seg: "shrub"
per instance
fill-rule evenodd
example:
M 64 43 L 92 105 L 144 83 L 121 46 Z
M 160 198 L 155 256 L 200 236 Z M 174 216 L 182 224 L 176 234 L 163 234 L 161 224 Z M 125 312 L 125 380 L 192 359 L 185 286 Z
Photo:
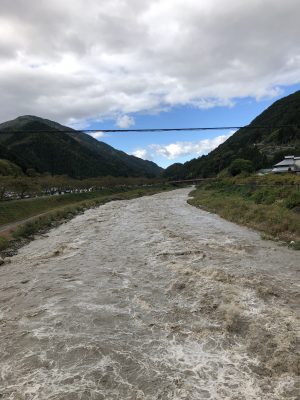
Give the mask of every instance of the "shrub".
M 0 250 L 3 250 L 7 248 L 9 243 L 9 242 L 6 238 L 2 237 L 0 237 Z
M 295 208 L 300 206 L 300 191 L 293 191 L 284 202 L 284 206 L 289 209 Z
M 36 231 L 36 223 L 34 222 L 28 222 L 24 224 L 19 226 L 18 227 L 15 231 L 14 231 L 12 236 L 15 238 L 24 237 L 28 237 L 33 235 Z
M 277 197 L 275 192 L 269 189 L 260 189 L 253 193 L 252 198 L 256 204 L 264 204 L 269 205 L 274 203 Z
M 228 169 L 228 171 L 231 176 L 235 176 L 240 174 L 243 173 L 249 174 L 253 172 L 254 172 L 254 167 L 252 162 L 248 160 L 242 159 L 235 159 L 230 165 Z

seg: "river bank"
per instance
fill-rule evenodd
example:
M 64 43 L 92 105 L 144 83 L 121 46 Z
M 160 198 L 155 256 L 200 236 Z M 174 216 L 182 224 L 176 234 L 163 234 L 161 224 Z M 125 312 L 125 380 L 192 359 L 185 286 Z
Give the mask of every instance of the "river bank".
M 261 232 L 263 238 L 284 242 L 296 250 L 300 250 L 300 177 L 294 176 L 280 177 L 282 176 L 265 176 L 267 177 L 232 178 L 220 179 L 210 183 L 204 183 L 198 186 L 191 194 L 192 198 L 188 200 L 190 204 L 195 206 L 217 214 L 230 221 L 243 225 Z

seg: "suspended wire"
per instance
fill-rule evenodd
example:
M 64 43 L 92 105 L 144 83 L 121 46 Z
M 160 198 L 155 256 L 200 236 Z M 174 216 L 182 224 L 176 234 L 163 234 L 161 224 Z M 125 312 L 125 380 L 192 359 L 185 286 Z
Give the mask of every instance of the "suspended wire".
M 90 133 L 96 132 L 111 133 L 123 133 L 132 132 L 137 133 L 142 132 L 140 133 L 147 132 L 163 132 L 186 131 L 198 131 L 221 130 L 228 130 L 251 129 L 267 129 L 265 130 L 284 128 L 293 128 L 299 129 L 299 126 L 293 125 L 289 125 L 267 126 L 257 126 L 247 125 L 245 126 L 229 126 L 207 127 L 200 127 L 178 128 L 154 128 L 132 129 L 100 129 L 82 130 L 83 132 Z
M 70 128 L 65 130 L 62 129 L 53 128 L 48 130 L 38 130 L 39 133 L 49 133 L 53 132 L 53 129 L 57 131 L 67 133 L 74 132 L 83 133 L 81 132 L 90 133 L 134 133 L 157 132 L 164 132 L 187 131 L 199 131 L 222 130 L 231 130 L 248 129 L 252 129 L 273 130 L 283 128 L 296 129 L 300 129 L 299 125 L 287 125 L 265 126 L 259 126 L 248 125 L 244 126 L 229 126 L 207 127 L 200 127 L 178 128 L 154 128 L 132 129 L 84 129 L 78 130 Z M 0 133 L 10 133 L 27 132 L 31 131 L 27 129 L 21 130 L 2 130 L 0 127 Z
M 185 131 L 196 131 L 217 130 L 237 130 L 243 128 L 252 129 L 252 128 L 245 126 L 247 127 L 202 127 L 180 128 L 154 128 L 132 129 L 114 129 L 92 130 L 84 130 L 84 132 L 95 132 L 112 133 L 133 132 L 164 132 Z

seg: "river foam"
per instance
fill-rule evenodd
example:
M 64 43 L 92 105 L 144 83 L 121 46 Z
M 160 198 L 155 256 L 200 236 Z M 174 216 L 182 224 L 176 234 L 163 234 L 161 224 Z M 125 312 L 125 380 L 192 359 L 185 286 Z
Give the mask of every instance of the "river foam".
M 199 400 L 204 399 L 227 400 L 297 400 L 300 386 L 299 377 L 299 257 L 297 253 L 270 242 L 262 241 L 256 233 L 225 221 L 214 215 L 194 208 L 186 203 L 189 189 L 182 189 L 128 201 L 116 201 L 86 212 L 29 244 L 0 269 L 0 330 L 0 387 L 1 399 L 14 400 L 78 400 L 90 399 L 121 400 Z

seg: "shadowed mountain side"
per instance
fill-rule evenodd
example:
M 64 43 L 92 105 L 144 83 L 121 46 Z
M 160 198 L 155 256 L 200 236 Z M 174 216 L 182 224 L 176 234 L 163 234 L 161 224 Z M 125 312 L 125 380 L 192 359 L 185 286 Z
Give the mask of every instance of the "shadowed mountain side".
M 153 177 L 157 176 L 162 172 L 162 168 L 150 161 L 146 161 L 129 155 L 93 138 L 85 133 L 76 131 L 52 121 L 32 116 L 23 116 L 7 122 L 0 124 L 0 158 L 6 159 L 18 165 L 24 170 L 31 168 L 35 169 L 38 173 L 48 172 L 55 175 L 64 174 L 77 178 L 83 178 L 108 175 L 117 176 L 142 176 Z

